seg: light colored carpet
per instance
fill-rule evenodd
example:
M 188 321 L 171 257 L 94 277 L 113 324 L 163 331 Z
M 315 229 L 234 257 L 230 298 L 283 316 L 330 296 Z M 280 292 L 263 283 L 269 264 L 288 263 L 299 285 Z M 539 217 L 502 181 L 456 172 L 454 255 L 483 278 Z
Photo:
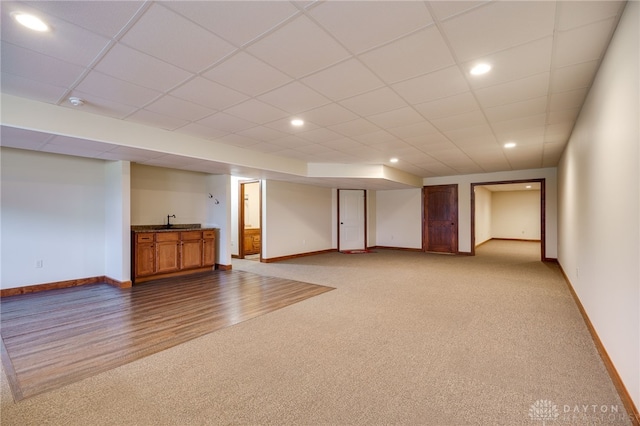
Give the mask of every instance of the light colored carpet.
M 362 255 L 326 254 L 267 264 L 244 260 L 233 260 L 234 269 L 337 287 L 333 291 L 225 329 L 102 374 L 16 404 L 11 399 L 4 373 L 2 379 L 2 425 L 121 425 L 252 424 L 303 425 L 330 424 L 526 425 L 539 424 L 631 424 L 557 266 L 539 262 L 539 243 L 493 241 L 478 248 L 476 257 L 452 256 L 388 250 Z M 532 405 L 550 401 L 556 410 L 532 417 Z

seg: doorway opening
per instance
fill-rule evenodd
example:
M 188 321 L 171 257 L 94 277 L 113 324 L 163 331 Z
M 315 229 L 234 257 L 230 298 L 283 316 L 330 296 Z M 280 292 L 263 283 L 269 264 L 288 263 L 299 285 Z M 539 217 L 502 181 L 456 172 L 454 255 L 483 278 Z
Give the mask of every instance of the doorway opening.
M 540 249 L 540 260 L 546 261 L 545 222 L 545 179 L 529 179 L 505 181 L 471 183 L 471 256 L 476 255 L 476 244 L 482 244 L 493 239 L 529 242 L 539 241 Z M 495 199 L 500 199 L 499 215 L 492 212 L 487 213 L 487 208 L 491 212 L 493 194 L 498 194 Z M 492 228 L 486 222 L 499 224 L 499 230 L 490 229 L 488 233 L 486 231 L 487 227 Z M 533 195 L 538 192 L 539 196 Z
M 239 192 L 239 206 L 238 210 L 239 214 L 238 223 L 239 237 L 238 235 L 239 258 L 244 259 L 262 261 L 262 220 L 261 181 L 244 181 L 239 183 L 240 187 Z

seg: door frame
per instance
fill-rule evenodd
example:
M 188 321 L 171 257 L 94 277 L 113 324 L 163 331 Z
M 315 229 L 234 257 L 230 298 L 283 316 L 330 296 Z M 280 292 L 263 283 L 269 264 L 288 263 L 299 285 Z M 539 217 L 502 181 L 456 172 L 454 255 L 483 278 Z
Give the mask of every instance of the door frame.
M 259 202 L 259 211 L 260 243 L 260 261 L 262 261 L 263 245 L 262 208 L 262 184 L 261 180 L 247 180 L 239 182 L 239 196 L 238 201 L 239 205 L 238 210 L 238 258 L 243 259 L 245 258 L 244 236 L 245 222 L 245 209 L 244 205 L 245 191 L 244 185 L 258 183 Z
M 429 185 L 423 186 L 421 191 L 422 197 L 421 205 L 422 213 L 422 251 L 424 252 L 446 254 L 459 254 L 459 184 L 455 183 L 456 184 Z M 434 188 L 437 187 L 455 187 L 455 247 L 453 252 L 438 252 L 428 251 L 428 242 L 429 244 L 428 235 L 428 212 L 425 210 L 426 188 Z
M 364 242 L 364 249 L 367 250 L 367 229 L 368 231 L 367 222 L 367 190 L 361 189 L 352 189 L 345 188 L 341 189 L 337 189 L 337 246 L 338 251 L 340 251 L 340 237 L 341 233 L 340 220 L 340 191 L 363 191 L 363 202 L 364 206 L 363 210 Z
M 541 261 L 550 261 L 551 259 L 546 258 L 546 231 L 545 227 L 546 219 L 546 192 L 545 188 L 546 180 L 545 178 L 538 178 L 536 179 L 527 179 L 517 180 L 499 181 L 472 183 L 470 184 L 471 194 L 470 193 L 471 213 L 471 248 L 470 255 L 475 256 L 475 187 L 478 186 L 490 185 L 511 184 L 540 183 L 540 222 L 541 238 Z

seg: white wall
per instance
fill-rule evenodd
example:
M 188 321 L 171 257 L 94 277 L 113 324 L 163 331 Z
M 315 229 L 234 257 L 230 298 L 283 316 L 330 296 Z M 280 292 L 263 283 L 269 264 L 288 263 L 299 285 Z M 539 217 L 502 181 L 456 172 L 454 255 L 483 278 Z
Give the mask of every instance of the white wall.
M 559 262 L 569 278 L 597 333 L 636 406 L 640 407 L 640 176 L 640 158 L 639 99 L 640 90 L 639 43 L 640 3 L 633 1 L 628 3 L 574 129 L 559 166 Z
M 382 190 L 376 192 L 376 245 L 386 247 L 415 248 L 422 248 L 422 190 L 417 188 L 398 190 Z
M 481 186 L 475 186 L 475 242 L 476 246 L 481 244 L 491 239 L 492 237 L 492 230 L 491 226 L 492 220 L 492 192 Z
M 216 263 L 222 265 L 231 265 L 231 217 L 229 213 L 231 209 L 231 177 L 228 175 L 206 175 L 206 218 L 202 225 L 206 227 L 218 228 L 216 252 Z
M 471 183 L 497 182 L 515 180 L 545 179 L 546 214 L 545 218 L 546 258 L 557 258 L 557 169 L 552 167 L 540 169 L 520 170 L 515 171 L 465 175 L 431 178 L 424 178 L 424 185 L 458 184 L 458 198 L 459 252 L 471 252 L 471 210 L 470 187 Z
M 368 190 L 366 191 L 367 207 L 366 205 L 367 213 L 367 218 L 366 222 L 367 230 L 367 238 L 366 236 L 367 247 L 373 247 L 377 245 L 377 191 Z
M 0 148 L 1 160 L 2 251 L 1 266 L 1 288 L 9 288 L 105 275 L 105 228 L 106 173 L 104 161 L 6 148 Z M 42 260 L 42 267 L 37 269 L 35 263 Z
M 147 166 L 134 163 L 131 166 L 131 225 L 159 225 L 167 223 L 167 215 L 176 215 L 176 218 L 170 218 L 171 224 L 203 224 L 208 220 L 206 215 L 208 198 L 207 183 L 207 174 L 196 172 L 158 167 Z
M 335 206 L 334 195 L 335 191 L 329 188 L 320 187 L 276 181 L 263 181 L 263 258 L 273 258 L 336 248 L 333 244 L 332 234 L 335 227 L 332 222 L 334 217 L 333 210 Z
M 491 198 L 491 238 L 519 239 L 532 240 L 540 240 L 541 236 L 540 219 L 540 191 L 536 190 L 529 191 L 497 191 L 492 193 Z
M 260 211 L 261 213 L 261 204 L 260 189 L 261 187 L 259 182 L 244 184 L 245 194 L 245 198 L 243 201 L 245 205 L 245 228 L 260 228 L 261 224 Z
M 122 282 L 131 281 L 131 257 L 130 206 L 130 163 L 126 161 L 112 161 L 105 164 L 106 177 L 105 220 L 105 276 Z

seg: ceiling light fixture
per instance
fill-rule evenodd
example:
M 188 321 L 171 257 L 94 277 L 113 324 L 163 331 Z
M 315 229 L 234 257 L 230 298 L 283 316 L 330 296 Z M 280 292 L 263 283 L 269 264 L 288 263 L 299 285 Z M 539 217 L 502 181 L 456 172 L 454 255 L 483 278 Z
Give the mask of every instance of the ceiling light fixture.
M 489 64 L 485 63 L 481 63 L 476 65 L 469 71 L 473 75 L 481 75 L 486 73 L 490 71 L 492 67 Z
M 397 163 L 399 161 L 398 158 L 391 158 L 389 161 L 392 163 Z
M 294 126 L 298 127 L 303 125 L 304 123 L 304 121 L 300 119 L 293 119 L 292 121 L 291 119 L 291 124 Z
M 12 15 L 17 22 L 26 27 L 32 30 L 40 32 L 44 32 L 49 31 L 49 27 L 44 21 L 37 17 L 33 15 L 21 12 L 17 12 Z
M 514 148 L 516 145 L 516 143 L 514 142 L 509 142 L 504 144 L 504 148 Z
M 526 189 L 530 189 L 533 187 L 531 185 L 527 185 L 526 188 Z
M 80 106 L 84 105 L 84 101 L 80 98 L 76 97 L 71 97 L 67 100 L 74 106 Z

